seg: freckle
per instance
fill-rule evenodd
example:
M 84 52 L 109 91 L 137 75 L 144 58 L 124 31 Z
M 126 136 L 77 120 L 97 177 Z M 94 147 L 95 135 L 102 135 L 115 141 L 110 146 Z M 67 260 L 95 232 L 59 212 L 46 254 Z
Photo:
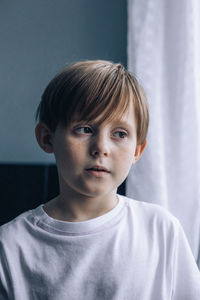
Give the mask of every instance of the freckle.
M 80 143 L 74 143 L 74 147 L 75 145 L 77 149 L 81 150 L 82 146 L 83 145 L 79 142 Z

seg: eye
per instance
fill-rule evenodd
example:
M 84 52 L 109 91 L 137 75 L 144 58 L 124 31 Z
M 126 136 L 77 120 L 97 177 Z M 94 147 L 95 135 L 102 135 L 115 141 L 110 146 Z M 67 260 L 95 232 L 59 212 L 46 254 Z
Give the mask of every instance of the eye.
M 86 126 L 81 126 L 74 129 L 75 133 L 83 135 L 85 134 L 89 135 L 87 134 L 92 134 L 92 129 L 90 127 Z
M 127 137 L 127 133 L 123 131 L 116 131 L 115 133 L 114 131 L 114 136 L 120 139 L 123 139 Z

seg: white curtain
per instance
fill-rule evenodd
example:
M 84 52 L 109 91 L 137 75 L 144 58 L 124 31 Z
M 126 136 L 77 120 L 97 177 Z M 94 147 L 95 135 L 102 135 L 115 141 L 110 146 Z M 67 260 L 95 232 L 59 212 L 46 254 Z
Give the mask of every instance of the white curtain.
M 127 196 L 143 201 L 155 203 L 163 206 L 179 219 L 185 231 L 195 258 L 199 264 L 200 254 L 200 0 L 128 0 L 128 69 L 134 73 L 144 88 L 147 96 L 150 109 L 150 124 L 148 138 L 148 145 L 142 157 L 132 169 L 127 180 L 126 191 Z

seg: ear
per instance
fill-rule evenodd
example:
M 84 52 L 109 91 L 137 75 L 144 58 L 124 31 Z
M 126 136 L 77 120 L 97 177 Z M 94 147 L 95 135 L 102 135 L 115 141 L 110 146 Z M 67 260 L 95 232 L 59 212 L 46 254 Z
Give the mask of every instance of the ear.
M 53 133 L 52 132 L 45 123 L 41 122 L 39 123 L 38 123 L 35 129 L 35 135 L 38 143 L 41 148 L 47 153 L 52 153 L 53 151 L 53 147 L 51 141 Z
M 141 156 L 147 144 L 147 140 L 145 140 L 145 141 L 142 145 L 138 144 L 136 147 L 134 156 L 134 160 L 133 164 L 140 159 Z

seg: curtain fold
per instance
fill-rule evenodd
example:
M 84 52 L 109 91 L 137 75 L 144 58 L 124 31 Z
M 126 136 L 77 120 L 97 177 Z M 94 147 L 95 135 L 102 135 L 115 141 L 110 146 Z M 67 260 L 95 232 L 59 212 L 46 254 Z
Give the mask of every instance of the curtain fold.
M 196 261 L 200 264 L 200 0 L 128 0 L 128 69 L 134 73 L 146 92 L 150 110 L 150 124 L 146 149 L 141 160 L 134 165 L 128 177 L 126 185 L 126 195 L 142 201 L 155 203 L 163 206 L 179 219 L 187 236 Z

